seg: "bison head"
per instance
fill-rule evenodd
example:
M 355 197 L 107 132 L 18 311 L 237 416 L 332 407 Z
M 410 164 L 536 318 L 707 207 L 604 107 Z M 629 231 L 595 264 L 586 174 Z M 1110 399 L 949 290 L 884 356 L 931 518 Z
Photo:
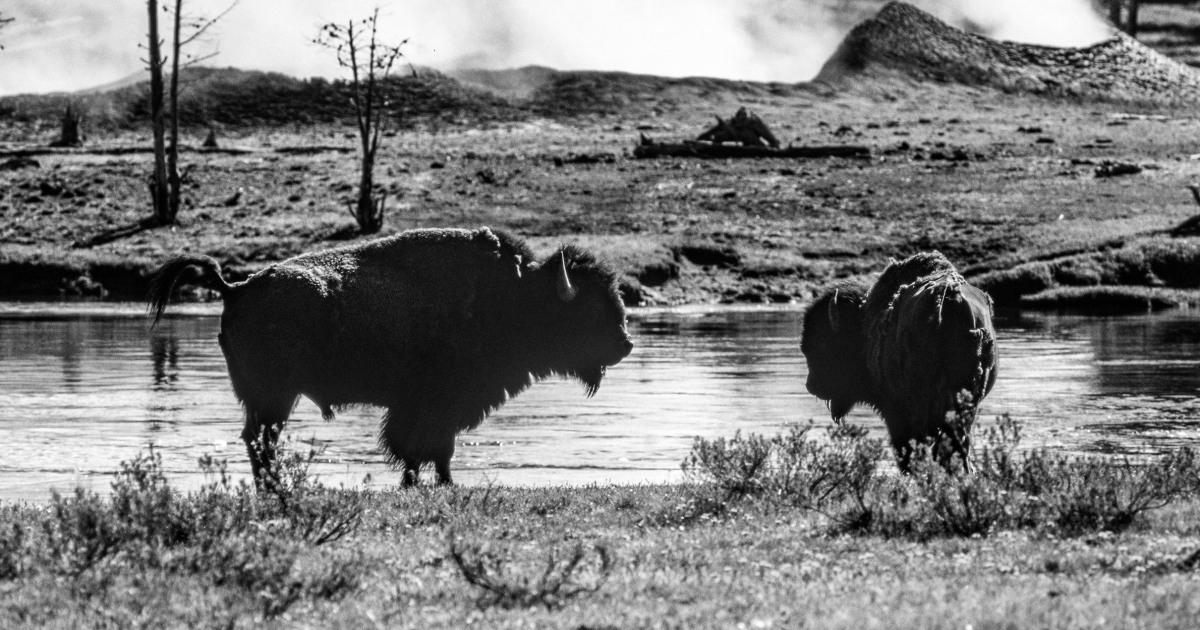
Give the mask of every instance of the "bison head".
M 543 322 L 549 363 L 553 372 L 577 378 L 584 383 L 589 397 L 596 392 L 608 366 L 616 365 L 629 354 L 633 346 L 626 328 L 626 314 L 619 292 L 615 273 L 584 250 L 566 246 L 540 264 L 541 300 L 547 307 Z
M 869 378 L 864 357 L 864 345 L 862 307 L 867 292 L 859 285 L 843 284 L 823 294 L 807 310 L 804 317 L 801 345 L 809 370 L 806 386 L 809 392 L 827 402 L 834 420 L 846 416 L 855 404 L 870 401 Z

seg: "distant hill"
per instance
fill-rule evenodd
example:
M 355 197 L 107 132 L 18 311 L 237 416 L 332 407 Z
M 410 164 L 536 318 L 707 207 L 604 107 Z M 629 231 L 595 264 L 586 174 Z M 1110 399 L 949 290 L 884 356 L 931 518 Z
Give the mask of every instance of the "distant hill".
M 474 124 L 525 119 L 532 116 L 556 118 L 617 114 L 641 115 L 657 111 L 701 108 L 707 103 L 723 106 L 743 98 L 793 94 L 806 91 L 803 85 L 747 82 L 706 78 L 671 78 L 616 72 L 559 71 L 535 66 L 509 70 L 465 70 L 449 75 L 428 68 L 391 76 L 383 86 L 400 125 Z M 353 117 L 348 83 L 317 78 L 301 79 L 277 73 L 224 68 L 198 67 L 187 69 L 181 78 L 185 88 L 181 102 L 181 121 L 184 126 L 280 126 L 351 121 Z M 134 81 L 130 78 L 80 92 L 0 97 L 0 119 L 35 125 L 55 125 L 68 101 L 83 106 L 90 128 L 111 129 L 142 127 L 149 120 L 148 80 Z
M 194 67 L 182 73 L 181 122 L 187 126 L 225 125 L 230 126 L 288 125 L 351 120 L 353 115 L 347 82 L 321 79 L 299 79 L 278 73 L 222 68 Z M 422 71 L 388 78 L 383 87 L 399 120 L 482 121 L 519 117 L 522 113 L 505 99 L 485 89 L 469 87 L 436 71 Z M 0 117 L 19 122 L 56 121 L 68 101 L 79 103 L 85 109 L 89 126 L 107 128 L 139 127 L 149 120 L 149 78 L 135 83 L 126 80 L 112 84 L 114 89 L 95 88 L 70 94 L 20 95 L 0 97 Z

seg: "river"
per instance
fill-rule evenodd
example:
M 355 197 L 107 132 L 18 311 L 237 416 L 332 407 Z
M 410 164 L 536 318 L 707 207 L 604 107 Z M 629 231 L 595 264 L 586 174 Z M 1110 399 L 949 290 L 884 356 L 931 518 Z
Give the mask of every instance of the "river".
M 695 437 L 730 436 L 737 431 L 773 434 L 812 420 L 821 428 L 830 423 L 825 406 L 804 390 L 805 367 L 798 345 L 801 312 L 795 308 L 632 309 L 629 324 L 637 347 L 625 361 L 610 370 L 596 397 L 588 399 L 577 382 L 549 381 L 537 384 L 496 412 L 477 429 L 460 435 L 452 468 L 459 483 L 558 484 L 662 482 L 681 479 L 680 466 Z M 196 459 L 205 454 L 228 459 L 230 469 L 243 479 L 249 469 L 240 439 L 241 411 L 231 391 L 217 341 L 219 307 L 199 304 L 172 308 L 175 314 L 151 330 L 141 305 L 102 303 L 0 303 L 0 432 L 6 449 L 0 459 L 0 498 L 43 500 L 51 487 L 66 491 L 77 484 L 104 491 L 119 463 L 154 445 L 173 481 L 186 488 L 202 481 Z M 1024 422 L 1024 445 L 1113 454 L 1153 454 L 1200 437 L 1200 314 L 1186 311 L 1155 315 L 1100 317 L 1002 312 L 997 318 L 1001 370 L 995 389 L 981 407 L 981 426 L 1006 413 Z M 303 398 L 284 433 L 294 448 L 321 450 L 313 469 L 326 483 L 386 487 L 399 481 L 375 442 L 380 410 L 368 408 L 347 410 L 325 423 L 314 405 Z M 855 410 L 850 419 L 884 436 L 882 422 L 867 410 Z

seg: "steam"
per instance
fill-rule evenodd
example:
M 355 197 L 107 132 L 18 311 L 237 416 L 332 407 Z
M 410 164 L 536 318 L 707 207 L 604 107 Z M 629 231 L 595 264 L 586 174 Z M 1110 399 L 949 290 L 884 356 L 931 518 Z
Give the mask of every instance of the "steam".
M 611 0 L 586 2 L 551 0 L 408 0 L 385 7 L 381 13 L 382 37 L 392 43 L 408 38 L 407 61 L 444 69 L 471 68 L 500 69 L 539 64 L 559 69 L 617 70 L 671 76 L 712 76 L 747 80 L 796 82 L 812 78 L 852 26 L 874 14 L 885 2 L 846 3 L 836 0 Z M 0 94 L 86 89 L 144 72 L 146 13 L 144 2 L 95 2 L 91 0 L 9 0 L 2 12 L 18 20 L 0 31 Z M 330 53 L 310 43 L 321 23 L 365 16 L 379 1 L 371 0 L 263 2 L 243 0 L 214 29 L 210 41 L 195 44 L 192 53 L 221 52 L 207 64 L 277 71 L 297 76 L 342 76 Z M 1082 46 L 1110 37 L 1109 29 L 1086 0 L 914 0 L 914 4 L 953 24 L 1000 39 L 1059 46 Z M 185 13 L 212 16 L 226 7 L 230 0 L 187 0 Z

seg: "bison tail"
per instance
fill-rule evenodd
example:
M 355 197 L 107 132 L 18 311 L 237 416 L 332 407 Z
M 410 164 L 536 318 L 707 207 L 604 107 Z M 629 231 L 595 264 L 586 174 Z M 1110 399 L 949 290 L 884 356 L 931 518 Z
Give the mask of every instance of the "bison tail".
M 208 256 L 187 256 L 173 259 L 162 266 L 151 278 L 148 296 L 149 307 L 154 315 L 153 325 L 157 324 L 166 308 L 176 284 L 185 271 L 193 267 L 199 268 L 201 274 L 198 282 L 203 286 L 217 291 L 224 297 L 232 287 L 222 276 L 220 265 L 216 259 Z

